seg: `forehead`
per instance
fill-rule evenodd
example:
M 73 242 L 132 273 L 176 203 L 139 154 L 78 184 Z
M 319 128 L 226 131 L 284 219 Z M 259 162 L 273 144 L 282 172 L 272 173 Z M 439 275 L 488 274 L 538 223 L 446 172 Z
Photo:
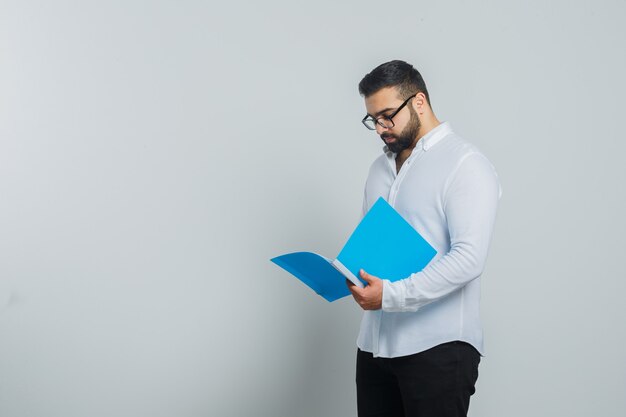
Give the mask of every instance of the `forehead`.
M 365 98 L 365 105 L 368 114 L 375 115 L 383 111 L 397 108 L 402 102 L 396 87 L 386 87 Z

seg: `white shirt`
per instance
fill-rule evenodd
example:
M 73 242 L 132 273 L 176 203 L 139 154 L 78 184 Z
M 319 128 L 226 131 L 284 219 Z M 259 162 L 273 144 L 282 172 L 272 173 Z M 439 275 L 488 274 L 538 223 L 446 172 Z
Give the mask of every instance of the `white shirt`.
M 457 340 L 468 342 L 483 354 L 482 328 L 479 315 L 480 277 L 484 268 L 495 220 L 497 206 L 501 191 L 498 177 L 492 165 L 477 148 L 454 133 L 448 123 L 442 123 L 420 139 L 409 157 L 396 175 L 395 154 L 384 148 L 385 154 L 376 159 L 371 166 L 365 188 L 363 214 L 381 197 L 385 199 L 438 251 L 434 259 L 421 271 L 412 274 L 405 279 L 393 283 L 383 278 L 382 310 L 364 312 L 357 343 L 360 349 L 381 357 L 399 357 L 421 352 L 442 343 Z

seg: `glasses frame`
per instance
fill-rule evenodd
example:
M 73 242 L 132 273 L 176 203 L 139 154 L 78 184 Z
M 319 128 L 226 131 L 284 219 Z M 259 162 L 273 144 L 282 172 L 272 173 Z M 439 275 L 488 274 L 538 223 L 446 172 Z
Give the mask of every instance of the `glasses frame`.
M 394 112 L 389 115 L 385 115 L 375 118 L 367 114 L 361 121 L 364 126 L 369 130 L 376 130 L 376 123 L 386 129 L 392 129 L 395 125 L 392 119 L 407 105 L 409 101 L 415 97 L 419 93 L 416 93 L 406 99 Z M 369 121 L 373 121 L 374 125 L 372 128 L 365 123 Z M 381 119 L 389 122 L 390 126 L 388 126 L 381 121 Z

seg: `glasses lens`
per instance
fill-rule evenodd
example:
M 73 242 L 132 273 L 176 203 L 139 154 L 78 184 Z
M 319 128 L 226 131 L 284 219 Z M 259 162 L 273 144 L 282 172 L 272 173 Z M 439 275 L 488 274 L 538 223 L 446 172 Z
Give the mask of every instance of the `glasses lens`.
M 390 119 L 382 117 L 376 121 L 376 120 L 372 118 L 368 118 L 364 120 L 363 119 L 363 123 L 368 129 L 372 130 L 376 130 L 376 124 L 378 124 L 384 128 L 386 129 L 390 129 L 394 127 L 394 122 Z
M 394 127 L 394 122 L 390 119 L 383 117 L 382 117 L 378 119 L 378 123 L 383 127 L 387 129 L 390 129 Z
M 371 118 L 366 118 L 368 119 L 363 120 L 363 124 L 370 130 L 375 130 L 376 128 L 376 124 L 375 120 Z

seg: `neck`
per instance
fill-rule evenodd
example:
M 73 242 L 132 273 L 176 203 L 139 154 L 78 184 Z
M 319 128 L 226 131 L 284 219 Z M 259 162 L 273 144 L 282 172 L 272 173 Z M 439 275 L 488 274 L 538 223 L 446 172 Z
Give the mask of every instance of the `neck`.
M 436 118 L 434 114 L 431 114 L 426 117 L 423 117 L 419 131 L 414 146 L 421 138 L 427 134 L 442 123 Z

